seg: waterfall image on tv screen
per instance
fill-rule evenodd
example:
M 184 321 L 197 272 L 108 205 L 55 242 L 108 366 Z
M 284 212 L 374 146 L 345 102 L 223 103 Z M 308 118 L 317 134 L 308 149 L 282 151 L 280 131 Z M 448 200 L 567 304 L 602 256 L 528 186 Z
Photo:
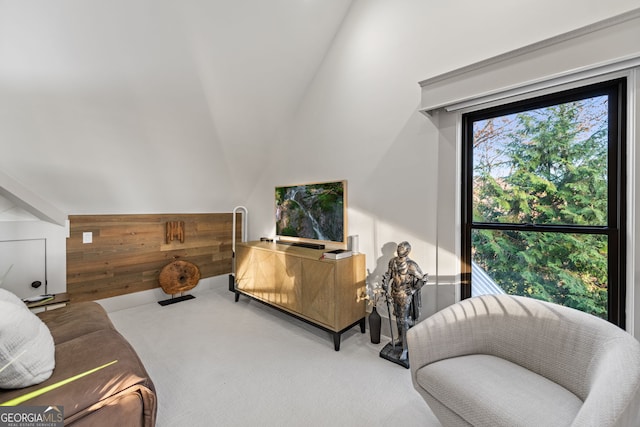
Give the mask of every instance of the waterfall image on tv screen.
M 346 185 L 346 181 L 331 182 L 281 187 L 276 187 L 276 235 L 283 237 L 289 237 L 337 242 L 345 242 Z

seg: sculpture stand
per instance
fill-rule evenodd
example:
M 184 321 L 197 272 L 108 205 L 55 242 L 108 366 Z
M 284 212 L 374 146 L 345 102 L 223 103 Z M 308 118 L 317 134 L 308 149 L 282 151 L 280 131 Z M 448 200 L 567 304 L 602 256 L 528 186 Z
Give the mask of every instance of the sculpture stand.
M 390 361 L 406 368 L 409 369 L 409 362 L 408 355 L 405 359 L 401 359 L 403 351 L 402 345 L 398 344 L 394 346 L 390 341 L 380 352 L 380 357 Z
M 184 301 L 192 299 L 196 298 L 195 297 L 195 296 L 188 294 L 186 295 L 182 295 L 178 297 L 173 297 L 169 299 L 158 301 L 158 305 L 164 306 Z

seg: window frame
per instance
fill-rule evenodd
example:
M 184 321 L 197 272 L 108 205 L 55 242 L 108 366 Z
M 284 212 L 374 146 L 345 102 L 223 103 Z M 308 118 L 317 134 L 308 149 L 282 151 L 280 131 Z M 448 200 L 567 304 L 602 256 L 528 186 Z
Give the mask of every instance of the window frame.
M 626 247 L 625 242 L 627 222 L 626 161 L 626 138 L 627 78 L 618 78 L 499 105 L 463 114 L 461 123 L 462 137 L 461 202 L 462 227 L 461 240 L 461 299 L 470 298 L 472 293 L 471 260 L 472 244 L 471 237 L 473 229 L 487 229 L 505 231 L 577 233 L 606 235 L 608 240 L 608 320 L 624 329 L 625 325 L 626 275 Z M 600 95 L 609 95 L 608 134 L 608 219 L 606 226 L 513 224 L 477 222 L 473 222 L 473 123 L 476 121 L 593 97 Z

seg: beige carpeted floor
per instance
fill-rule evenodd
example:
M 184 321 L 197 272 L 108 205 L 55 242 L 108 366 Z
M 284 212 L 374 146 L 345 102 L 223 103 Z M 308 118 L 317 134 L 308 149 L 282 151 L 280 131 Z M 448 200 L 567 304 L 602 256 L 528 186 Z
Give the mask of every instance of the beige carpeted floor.
M 195 293 L 195 299 L 164 307 L 153 303 L 109 313 L 118 329 L 136 349 L 156 385 L 159 403 L 158 427 L 203 426 L 441 426 L 412 386 L 409 370 L 380 358 L 378 354 L 386 340 L 377 345 L 371 344 L 368 333 L 362 335 L 357 327 L 343 335 L 341 350 L 335 353 L 331 336 L 327 333 L 244 297 L 234 304 L 234 295 L 225 288 L 221 287 Z

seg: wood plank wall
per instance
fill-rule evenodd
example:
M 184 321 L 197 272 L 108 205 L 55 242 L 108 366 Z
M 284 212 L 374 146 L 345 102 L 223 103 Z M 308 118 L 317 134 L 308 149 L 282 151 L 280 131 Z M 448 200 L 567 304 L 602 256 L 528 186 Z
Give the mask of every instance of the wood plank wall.
M 72 302 L 95 300 L 159 287 L 158 277 L 161 270 L 165 265 L 178 259 L 191 261 L 199 267 L 202 278 L 230 273 L 232 268 L 232 213 L 212 213 L 208 214 L 154 214 L 132 215 L 70 215 L 70 236 L 67 240 L 67 291 Z M 166 243 L 166 222 L 184 221 L 184 243 L 177 239 Z M 92 232 L 92 243 L 83 244 L 83 232 Z M 241 219 L 238 213 L 236 237 L 241 236 Z

